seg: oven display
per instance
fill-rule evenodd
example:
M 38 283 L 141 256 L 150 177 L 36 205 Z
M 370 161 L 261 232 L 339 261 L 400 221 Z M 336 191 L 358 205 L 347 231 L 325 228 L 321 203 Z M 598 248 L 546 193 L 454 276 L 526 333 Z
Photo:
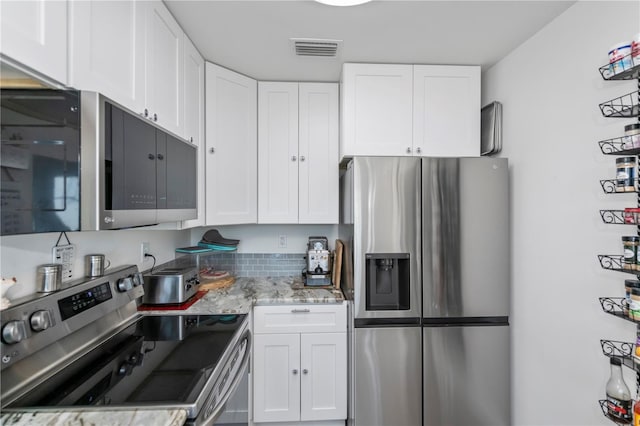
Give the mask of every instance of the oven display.
M 109 283 L 105 283 L 100 285 L 60 300 L 58 302 L 62 319 L 65 320 L 72 317 L 112 298 L 112 295 Z

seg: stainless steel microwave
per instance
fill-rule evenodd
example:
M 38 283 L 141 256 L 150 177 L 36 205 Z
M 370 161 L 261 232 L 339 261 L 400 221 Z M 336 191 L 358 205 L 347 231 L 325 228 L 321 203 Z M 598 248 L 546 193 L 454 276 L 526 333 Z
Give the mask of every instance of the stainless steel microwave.
M 96 92 L 81 91 L 80 95 L 81 101 L 81 226 L 82 230 L 102 230 L 128 228 L 197 218 L 197 150 L 195 146 L 160 128 L 153 121 L 131 112 Z
M 163 130 L 150 120 L 136 114 L 95 92 L 45 89 L 2 89 L 0 119 L 1 129 L 0 182 L 0 235 L 7 235 L 46 232 L 119 229 L 191 219 L 197 217 L 197 150 L 195 146 Z

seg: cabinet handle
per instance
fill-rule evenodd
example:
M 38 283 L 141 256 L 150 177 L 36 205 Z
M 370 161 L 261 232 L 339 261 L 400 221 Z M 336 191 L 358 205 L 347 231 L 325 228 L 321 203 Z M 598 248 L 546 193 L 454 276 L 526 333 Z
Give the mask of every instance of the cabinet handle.
M 305 374 L 308 374 L 308 370 L 307 369 L 303 369 L 302 373 L 303 371 L 303 374 L 307 375 Z
M 153 117 L 153 121 L 156 122 L 158 121 L 158 117 L 156 113 L 154 113 Z
M 215 154 L 215 147 L 214 149 L 213 147 L 209 149 L 209 153 L 213 154 L 214 152 Z
M 155 158 L 156 157 L 152 154 L 148 154 L 148 158 L 151 160 L 154 160 Z
M 410 147 L 407 147 L 406 151 L 408 155 L 409 154 L 412 152 Z
M 291 161 L 294 162 L 298 159 L 297 158 L 295 155 L 291 157 Z
M 418 147 L 417 146 L 416 151 L 418 154 L 421 154 L 421 149 L 422 148 Z
M 157 156 L 158 160 L 163 160 L 164 158 L 165 157 L 161 154 L 158 154 Z
M 298 374 L 298 370 L 297 369 L 293 369 L 292 371 L 293 375 L 297 375 Z
M 305 156 L 300 156 L 300 161 L 303 162 L 305 161 Z
M 193 143 L 193 137 L 190 137 L 190 142 Z
M 294 313 L 309 313 L 310 311 L 310 309 L 292 309 L 291 312 Z
M 145 107 L 143 114 L 145 118 L 149 116 L 148 108 L 147 110 Z

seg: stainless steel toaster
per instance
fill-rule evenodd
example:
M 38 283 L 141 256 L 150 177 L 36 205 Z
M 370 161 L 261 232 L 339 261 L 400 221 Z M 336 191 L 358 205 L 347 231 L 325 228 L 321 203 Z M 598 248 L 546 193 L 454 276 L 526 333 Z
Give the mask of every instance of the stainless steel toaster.
M 197 268 L 193 267 L 169 269 L 157 271 L 144 275 L 144 295 L 142 299 L 143 304 L 163 305 L 166 304 L 180 304 L 185 302 L 197 293 L 200 286 Z

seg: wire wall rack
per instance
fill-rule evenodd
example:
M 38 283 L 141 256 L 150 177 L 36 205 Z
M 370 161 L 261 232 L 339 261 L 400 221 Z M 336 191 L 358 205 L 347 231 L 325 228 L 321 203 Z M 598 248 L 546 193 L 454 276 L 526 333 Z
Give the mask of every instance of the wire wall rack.
M 605 194 L 609 194 L 618 193 L 618 194 L 629 193 L 637 193 L 637 188 L 639 183 L 637 179 L 633 190 L 621 191 L 617 184 L 617 179 L 607 179 L 603 180 L 600 180 L 600 184 Z
M 622 96 L 600 104 L 598 104 L 604 117 L 615 117 L 632 118 L 638 116 L 640 109 L 638 102 L 639 91 L 635 91 Z
M 604 312 L 614 316 L 637 324 L 640 323 L 640 316 L 630 317 L 628 312 L 629 308 L 629 304 L 628 300 L 624 297 L 600 297 L 599 300 L 602 308 Z
M 640 270 L 628 267 L 625 267 L 623 255 L 597 255 L 601 266 L 604 269 L 621 272 L 628 273 L 636 275 L 640 275 Z
M 627 137 L 618 137 L 599 141 L 598 143 L 603 154 L 608 155 L 621 155 L 619 156 L 628 155 L 630 156 L 635 155 L 640 155 L 640 148 L 627 148 L 628 144 L 628 140 Z
M 634 343 L 628 342 L 608 340 L 600 340 L 602 351 L 605 356 L 618 358 L 625 366 L 635 371 L 640 373 L 640 364 L 634 361 L 633 354 L 636 346 Z

